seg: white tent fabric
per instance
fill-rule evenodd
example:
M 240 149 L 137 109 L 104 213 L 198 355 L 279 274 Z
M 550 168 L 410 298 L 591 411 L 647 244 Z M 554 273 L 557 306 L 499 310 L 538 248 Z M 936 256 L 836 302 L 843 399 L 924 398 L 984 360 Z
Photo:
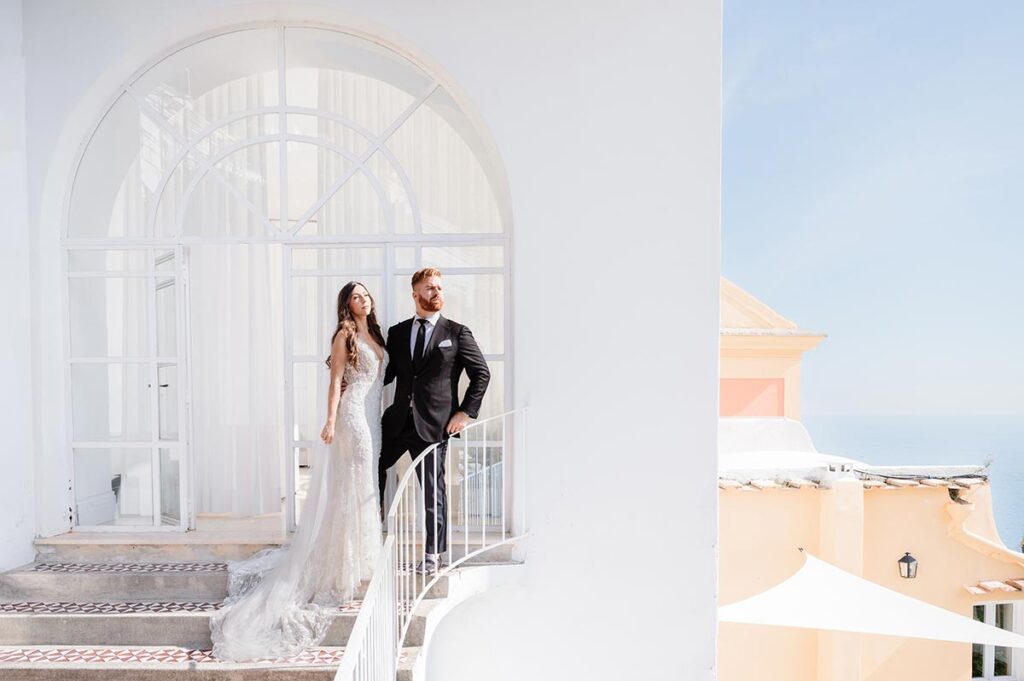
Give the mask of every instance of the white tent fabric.
M 719 609 L 719 621 L 841 631 L 1024 648 L 1024 636 L 991 626 L 905 595 L 844 571 L 806 553 L 806 562 L 794 575 L 762 593 Z

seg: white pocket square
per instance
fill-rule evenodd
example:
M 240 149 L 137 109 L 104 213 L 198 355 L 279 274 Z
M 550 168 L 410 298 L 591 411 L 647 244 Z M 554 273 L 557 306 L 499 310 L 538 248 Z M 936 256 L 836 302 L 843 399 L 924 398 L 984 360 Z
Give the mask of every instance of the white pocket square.
M 444 339 L 439 343 L 438 347 L 440 348 L 451 347 L 453 342 L 449 339 Z

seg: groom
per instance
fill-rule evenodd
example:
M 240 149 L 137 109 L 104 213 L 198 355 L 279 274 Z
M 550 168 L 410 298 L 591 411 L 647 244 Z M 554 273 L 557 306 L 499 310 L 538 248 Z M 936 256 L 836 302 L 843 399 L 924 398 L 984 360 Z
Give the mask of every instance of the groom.
M 488 366 L 470 330 L 465 326 L 441 316 L 444 300 L 442 273 L 434 268 L 423 268 L 412 276 L 412 295 L 416 308 L 416 316 L 389 328 L 387 343 L 389 359 L 384 380 L 385 385 L 397 379 L 394 401 L 382 415 L 382 446 L 379 460 L 378 479 L 382 516 L 387 471 L 408 451 L 413 458 L 435 443 L 439 446 L 423 460 L 423 475 L 417 467 L 425 498 L 426 554 L 420 570 L 433 573 L 441 564 L 441 556 L 447 549 L 447 509 L 445 483 L 445 457 L 448 437 L 462 431 L 472 418 L 477 417 L 490 377 Z M 460 404 L 458 396 L 458 382 L 463 369 L 469 377 L 469 385 Z

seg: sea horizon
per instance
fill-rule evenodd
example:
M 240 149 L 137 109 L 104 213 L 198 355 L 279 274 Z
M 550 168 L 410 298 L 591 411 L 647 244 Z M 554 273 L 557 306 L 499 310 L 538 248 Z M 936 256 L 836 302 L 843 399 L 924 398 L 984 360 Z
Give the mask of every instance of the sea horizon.
M 801 418 L 816 447 L 821 452 L 844 456 L 877 465 L 987 465 L 993 500 L 993 511 L 997 528 L 1005 545 L 1014 550 L 1020 550 L 1024 531 L 1024 445 L 1024 415 L 870 415 L 812 414 Z

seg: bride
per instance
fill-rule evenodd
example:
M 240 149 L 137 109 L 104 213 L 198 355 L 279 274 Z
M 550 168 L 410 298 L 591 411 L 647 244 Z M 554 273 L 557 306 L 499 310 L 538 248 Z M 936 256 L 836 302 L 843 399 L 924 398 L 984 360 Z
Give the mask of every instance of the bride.
M 340 290 L 337 301 L 338 324 L 331 341 L 331 356 L 326 360 L 329 383 L 327 398 L 317 400 L 328 415 L 319 442 L 315 443 L 309 492 L 301 510 L 300 524 L 289 546 L 261 551 L 246 560 L 229 564 L 229 594 L 221 608 L 212 615 L 210 623 L 214 657 L 231 661 L 294 655 L 307 647 L 321 644 L 339 605 L 352 600 L 361 581 L 369 579 L 381 546 L 381 528 L 375 478 L 374 453 L 380 450 L 382 383 L 386 362 L 385 343 L 369 292 L 359 282 L 349 282 Z

